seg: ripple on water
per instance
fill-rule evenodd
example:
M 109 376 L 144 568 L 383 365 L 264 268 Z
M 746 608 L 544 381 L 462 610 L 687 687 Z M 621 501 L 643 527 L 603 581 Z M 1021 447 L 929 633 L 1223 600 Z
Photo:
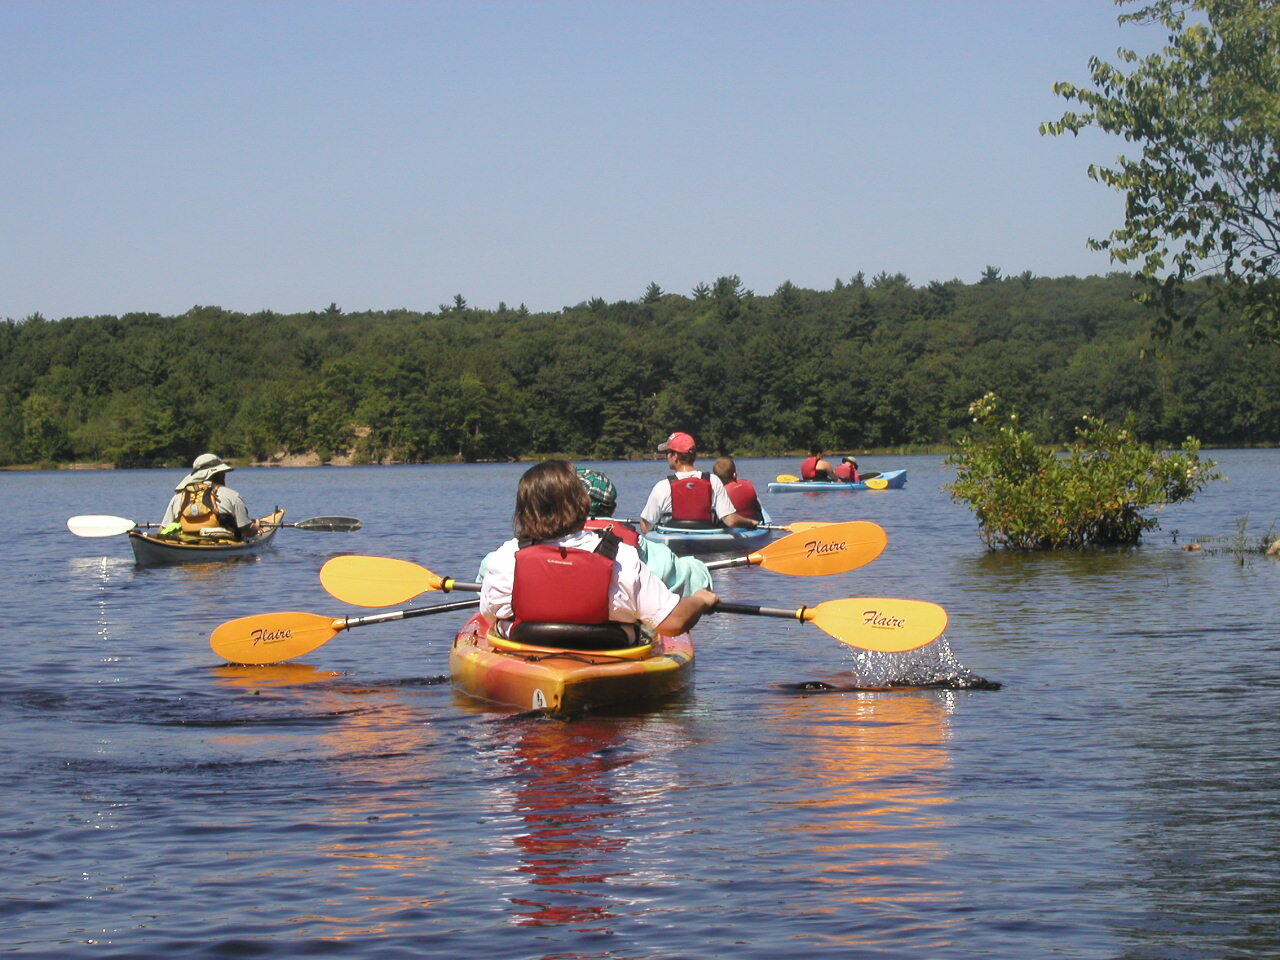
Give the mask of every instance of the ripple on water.
M 137 571 L 122 540 L 87 541 L 48 532 L 76 512 L 150 516 L 172 472 L 5 475 L 5 490 L 38 508 L 12 514 L 13 549 L 0 559 L 0 585 L 8 601 L 0 650 L 0 938 L 9 952 L 64 958 L 305 956 L 581 958 L 976 957 L 1152 958 L 1269 957 L 1280 937 L 1274 850 L 1280 847 L 1280 785 L 1273 773 L 1280 714 L 1279 565 L 1189 554 L 1155 538 L 1143 549 L 1052 557 L 986 555 L 967 514 L 944 495 L 941 458 L 907 458 L 913 482 L 894 496 L 776 498 L 779 520 L 871 518 L 887 527 L 891 546 L 873 565 L 829 579 L 789 578 L 746 569 L 716 579 L 726 599 L 783 606 L 842 596 L 909 596 L 943 603 L 951 617 L 946 640 L 906 656 L 858 654 L 805 625 L 717 616 L 700 632 L 694 687 L 662 705 L 564 721 L 493 710 L 459 699 L 442 676 L 455 623 L 443 617 L 342 634 L 299 664 L 268 668 L 220 667 L 209 654 L 208 633 L 225 619 L 276 609 L 343 614 L 315 577 L 325 559 L 342 551 L 404 557 L 468 579 L 485 548 L 507 537 L 518 464 L 237 473 L 251 502 L 285 502 L 292 515 L 360 514 L 367 528 L 353 535 L 298 534 L 255 563 Z M 1280 452 L 1231 452 L 1233 488 L 1270 501 L 1280 494 Z M 1224 488 L 1170 513 L 1181 530 L 1231 532 L 1237 503 Z M 656 476 L 654 463 L 602 464 L 636 508 Z M 743 461 L 754 479 L 794 470 L 791 462 Z

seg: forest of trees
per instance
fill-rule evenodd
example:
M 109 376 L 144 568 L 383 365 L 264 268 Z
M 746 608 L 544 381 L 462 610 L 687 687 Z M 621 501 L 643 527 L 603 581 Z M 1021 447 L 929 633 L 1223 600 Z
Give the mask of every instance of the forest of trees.
M 1136 282 L 1127 274 L 1082 278 L 1003 277 L 990 267 L 978 283 L 938 282 L 914 288 L 902 274 L 852 277 L 820 292 L 784 283 L 771 295 L 756 295 L 732 275 L 695 288 L 690 296 L 665 293 L 654 283 L 635 301 L 591 300 L 547 314 L 512 308 L 470 309 L 462 295 L 433 313 L 412 310 L 246 314 L 199 306 L 178 317 L 138 314 L 46 320 L 38 315 L 0 323 L 0 465 L 106 461 L 119 466 L 178 465 L 206 448 L 243 461 L 310 451 L 325 459 L 352 451 L 357 462 L 508 458 L 552 453 L 605 459 L 647 452 L 673 428 L 694 432 L 706 453 L 777 454 L 819 443 L 830 450 L 949 444 L 967 427 L 969 402 L 992 390 L 1021 411 L 1024 424 L 1046 444 L 1067 440 L 1085 413 L 1119 419 L 1132 411 L 1145 440 L 1175 443 L 1192 434 L 1211 446 L 1280 443 L 1280 346 L 1250 346 L 1240 325 L 1205 301 L 1196 344 L 1152 342 L 1149 311 L 1132 300 Z

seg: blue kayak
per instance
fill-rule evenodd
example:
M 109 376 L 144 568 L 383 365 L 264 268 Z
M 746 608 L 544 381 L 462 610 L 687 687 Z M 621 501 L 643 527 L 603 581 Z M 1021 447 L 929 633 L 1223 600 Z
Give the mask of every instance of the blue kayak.
M 872 489 L 865 481 L 854 482 L 840 481 L 833 482 L 821 481 L 796 481 L 792 482 L 769 482 L 768 487 L 769 493 L 812 492 L 848 492 Z M 888 485 L 881 489 L 892 489 L 901 488 L 905 485 L 907 470 L 901 469 L 881 473 L 878 479 L 883 479 Z
M 705 528 L 688 528 L 667 526 L 660 522 L 652 530 L 644 534 L 645 538 L 653 542 L 664 544 L 677 553 L 709 553 L 732 552 L 738 555 L 744 555 L 752 552 L 770 541 L 774 533 L 771 529 Z M 772 520 L 766 510 L 762 511 L 764 524 L 772 524 Z

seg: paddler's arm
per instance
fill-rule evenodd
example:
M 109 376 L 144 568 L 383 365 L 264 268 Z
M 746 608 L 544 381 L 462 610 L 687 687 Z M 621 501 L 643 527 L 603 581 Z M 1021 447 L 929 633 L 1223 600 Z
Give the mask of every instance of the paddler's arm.
M 705 613 L 709 612 L 718 602 L 717 594 L 709 590 L 699 590 L 691 596 L 681 600 L 668 616 L 656 628 L 659 633 L 665 636 L 677 636 L 691 629 Z
M 721 518 L 722 522 L 726 527 L 755 529 L 759 526 L 759 522 L 743 516 L 737 513 L 733 513 Z

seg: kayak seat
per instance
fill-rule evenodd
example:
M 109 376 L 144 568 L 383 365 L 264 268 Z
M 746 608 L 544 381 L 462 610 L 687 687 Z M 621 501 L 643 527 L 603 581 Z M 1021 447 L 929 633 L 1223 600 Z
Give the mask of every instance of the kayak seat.
M 620 649 L 641 645 L 648 642 L 634 625 L 611 622 L 605 624 L 591 625 L 545 622 L 521 622 L 511 629 L 509 637 L 513 642 L 535 646 L 587 651 Z
M 706 530 L 719 531 L 725 529 L 722 524 L 715 522 L 673 520 L 668 518 L 660 520 L 657 525 L 662 527 L 671 529 L 694 530 Z

